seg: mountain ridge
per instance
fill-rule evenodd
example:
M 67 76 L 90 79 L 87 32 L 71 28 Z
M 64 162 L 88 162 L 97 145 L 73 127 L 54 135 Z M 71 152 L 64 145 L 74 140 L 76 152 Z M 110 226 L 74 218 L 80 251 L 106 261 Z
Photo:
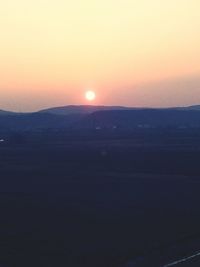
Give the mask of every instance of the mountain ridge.
M 68 106 L 63 106 L 50 108 L 44 109 L 37 111 L 40 113 L 48 113 L 60 115 L 65 115 L 78 113 L 85 114 L 93 113 L 94 112 L 104 110 L 119 110 L 136 109 L 133 107 L 115 106 L 94 105 L 66 105 Z
M 200 105 L 194 105 L 183 107 L 163 107 L 165 108 L 159 107 L 137 107 L 117 106 L 96 105 L 67 105 L 65 106 L 50 107 L 36 111 L 30 112 L 18 112 L 0 109 L 0 115 L 22 115 L 27 114 L 42 113 L 46 113 L 60 115 L 82 114 L 88 114 L 99 111 L 120 110 L 151 110 L 149 109 L 158 110 L 196 110 L 200 111 Z
M 127 130 L 139 128 L 166 128 L 170 127 L 181 128 L 200 128 L 200 114 L 199 110 L 159 109 L 127 109 L 123 110 L 100 110 L 90 113 L 73 113 L 66 115 L 61 115 L 49 113 L 32 113 L 16 114 L 0 116 L 0 131 L 19 131 L 64 130 L 82 130 L 80 129 L 97 130 L 104 129 Z

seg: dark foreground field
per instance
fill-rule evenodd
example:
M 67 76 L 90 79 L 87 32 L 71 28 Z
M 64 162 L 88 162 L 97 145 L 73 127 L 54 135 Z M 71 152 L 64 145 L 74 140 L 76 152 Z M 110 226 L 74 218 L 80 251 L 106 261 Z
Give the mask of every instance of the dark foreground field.
M 128 261 L 133 262 L 128 266 L 163 266 L 174 259 L 190 254 L 200 247 L 200 130 L 193 131 L 179 130 L 181 131 L 146 132 L 134 134 L 113 136 L 109 134 L 101 136 L 90 135 L 65 137 L 64 133 L 40 134 L 27 134 L 21 138 L 15 136 L 0 144 L 0 262 L 7 267 L 62 267 L 110 267 L 127 266 Z M 149 259 L 147 263 L 143 263 L 143 259 Z M 200 266 L 200 262 L 193 266 Z

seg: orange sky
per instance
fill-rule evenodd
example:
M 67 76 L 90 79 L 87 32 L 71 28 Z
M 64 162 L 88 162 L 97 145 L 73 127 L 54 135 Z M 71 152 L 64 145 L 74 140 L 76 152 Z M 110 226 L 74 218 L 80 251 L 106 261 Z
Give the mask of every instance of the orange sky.
M 85 104 L 84 93 L 87 88 L 94 88 L 97 94 L 97 98 L 95 104 L 139 106 L 166 106 L 200 104 L 200 0 L 103 0 L 99 1 L 93 0 L 7 0 L 0 3 L 0 108 L 22 111 L 36 110 L 43 107 L 72 104 Z

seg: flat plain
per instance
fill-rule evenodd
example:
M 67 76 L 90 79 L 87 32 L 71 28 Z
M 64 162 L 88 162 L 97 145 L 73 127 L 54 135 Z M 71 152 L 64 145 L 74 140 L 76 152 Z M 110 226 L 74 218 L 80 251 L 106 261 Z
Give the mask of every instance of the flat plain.
M 77 134 L 68 135 L 63 132 L 41 133 L 28 133 L 10 136 L 7 140 L 0 145 L 0 262 L 7 267 L 40 266 L 58 266 L 80 267 L 84 266 L 109 267 L 127 266 L 128 262 L 138 262 L 138 259 L 149 259 L 147 265 L 143 261 L 134 266 L 162 266 L 172 260 L 191 253 L 200 247 L 200 233 L 199 229 L 200 219 L 200 133 L 198 129 L 192 130 L 147 130 L 138 132 L 113 134 L 88 133 L 83 135 Z

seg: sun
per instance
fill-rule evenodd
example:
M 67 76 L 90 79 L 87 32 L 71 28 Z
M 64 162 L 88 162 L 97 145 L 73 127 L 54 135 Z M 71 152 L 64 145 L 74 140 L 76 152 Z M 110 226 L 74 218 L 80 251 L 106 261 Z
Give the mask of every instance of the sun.
M 85 96 L 86 100 L 90 101 L 94 101 L 96 97 L 96 95 L 94 91 L 90 90 L 88 90 L 87 92 L 86 90 Z

